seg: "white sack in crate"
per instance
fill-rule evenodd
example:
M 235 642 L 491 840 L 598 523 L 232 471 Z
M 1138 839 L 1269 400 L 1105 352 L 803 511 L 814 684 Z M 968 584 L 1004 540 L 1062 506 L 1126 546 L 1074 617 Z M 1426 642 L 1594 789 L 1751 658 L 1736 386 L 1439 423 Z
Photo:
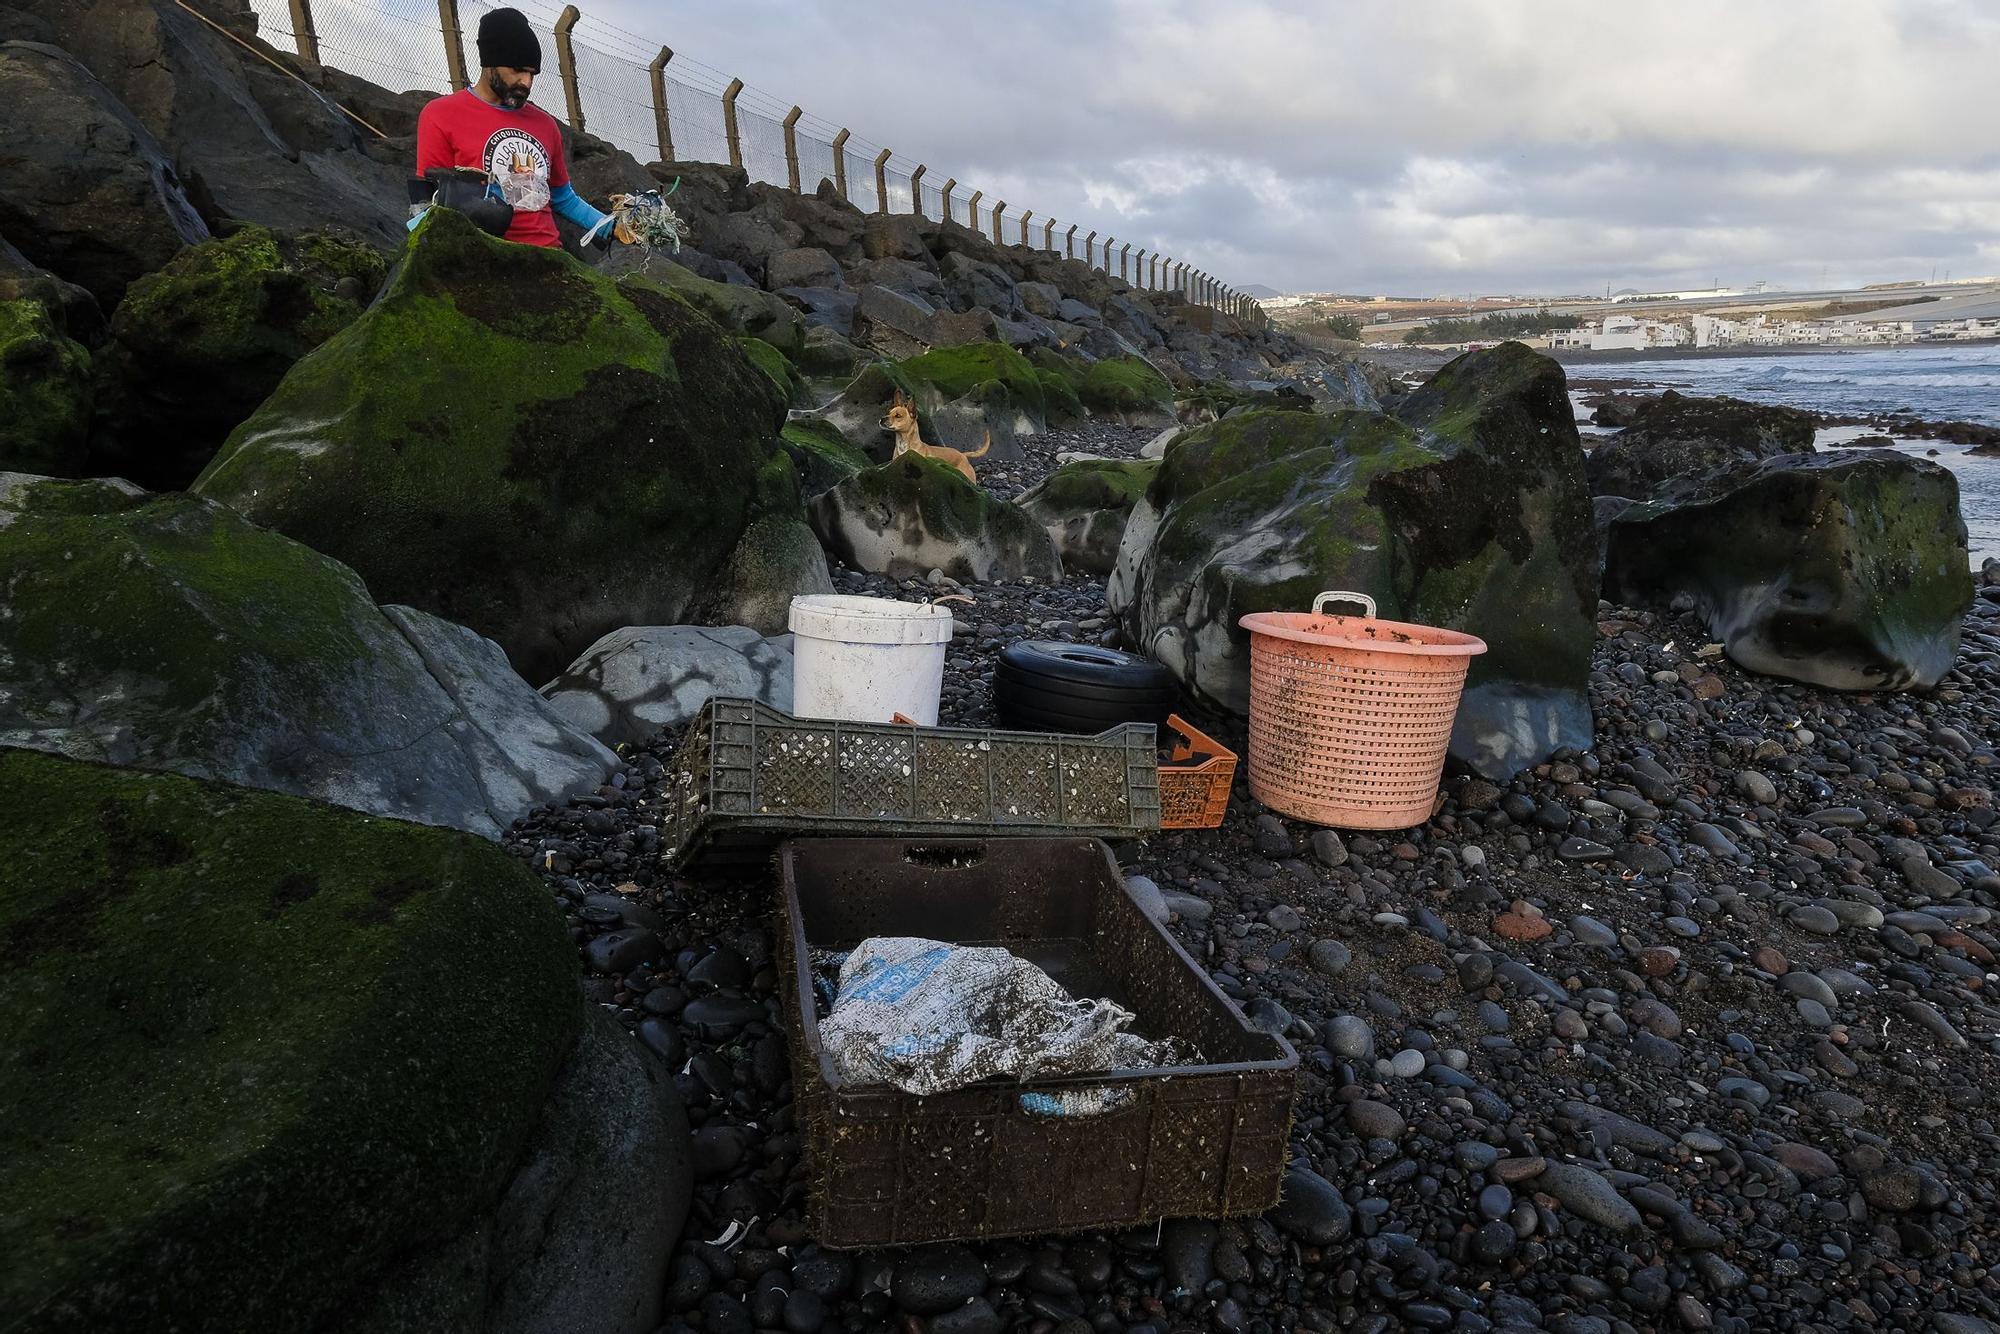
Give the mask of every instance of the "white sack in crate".
M 956 946 L 922 938 L 871 938 L 854 949 L 841 967 L 835 1000 L 819 1031 L 840 1079 L 853 1084 L 886 1083 L 922 1097 L 948 1092 L 999 1074 L 1027 1081 L 1042 1077 L 1176 1064 L 1173 1042 L 1152 1042 L 1124 1030 L 1135 1016 L 1109 1000 L 1075 1000 L 1041 969 L 1003 949 Z M 1055 1115 L 1089 1113 L 1052 1107 L 1038 1110 Z

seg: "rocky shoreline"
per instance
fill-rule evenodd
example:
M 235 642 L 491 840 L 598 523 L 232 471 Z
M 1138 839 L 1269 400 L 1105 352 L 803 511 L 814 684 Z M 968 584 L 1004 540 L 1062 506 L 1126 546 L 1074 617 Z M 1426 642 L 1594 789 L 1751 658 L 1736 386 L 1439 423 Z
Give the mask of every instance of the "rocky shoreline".
M 819 1251 L 800 1222 L 807 1183 L 775 993 L 768 885 L 741 888 L 654 873 L 650 811 L 674 738 L 640 747 L 601 794 L 535 812 L 510 831 L 505 847 L 539 871 L 565 911 L 585 965 L 587 994 L 668 1061 L 695 1130 L 695 1206 L 668 1280 L 669 1330 L 907 1328 L 933 1331 L 1226 1329 L 1973 1329 L 2000 1312 L 2000 1281 L 1989 1271 L 2000 1148 L 1988 1110 L 2000 1047 L 2000 1013 L 1988 1001 L 2000 854 L 1990 782 L 2000 650 L 2000 585 L 1991 576 L 1968 616 L 1959 661 L 1934 694 L 1843 695 L 1751 676 L 1730 667 L 1690 617 L 1602 606 L 1590 680 L 1596 749 L 1558 757 L 1504 786 L 1460 776 L 1430 825 L 1398 835 L 1340 837 L 1261 814 L 1240 783 L 1221 831 L 1168 833 L 1118 850 L 1127 868 L 1159 889 L 1177 937 L 1257 1022 L 1293 1037 L 1304 1063 L 1286 1204 L 1265 1218 L 875 1256 Z M 1011 638 L 1114 639 L 1099 580 L 1074 576 L 1056 584 L 974 584 L 947 665 L 945 720 L 990 725 L 992 655 Z M 938 585 L 835 572 L 841 589 L 927 599 Z M 1241 750 L 1241 726 L 1205 715 L 1196 723 Z

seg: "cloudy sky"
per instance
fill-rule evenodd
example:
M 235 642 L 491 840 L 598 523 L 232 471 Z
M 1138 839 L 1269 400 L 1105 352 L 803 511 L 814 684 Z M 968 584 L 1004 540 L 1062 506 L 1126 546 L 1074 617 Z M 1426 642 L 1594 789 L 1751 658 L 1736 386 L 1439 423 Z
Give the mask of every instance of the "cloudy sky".
M 1758 0 L 1590 1 L 1026 0 L 976 5 L 921 0 L 585 0 L 586 23 L 609 22 L 700 65 L 896 150 L 900 156 L 998 197 L 1184 257 L 1233 283 L 1372 293 L 1549 293 L 1768 283 L 1794 288 L 2000 272 L 2000 11 L 1994 0 Z

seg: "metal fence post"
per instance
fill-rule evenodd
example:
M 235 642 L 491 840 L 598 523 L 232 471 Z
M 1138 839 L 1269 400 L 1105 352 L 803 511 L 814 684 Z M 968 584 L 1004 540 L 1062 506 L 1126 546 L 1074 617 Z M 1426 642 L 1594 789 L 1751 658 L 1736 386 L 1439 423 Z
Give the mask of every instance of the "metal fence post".
M 1121 250 L 1120 255 L 1119 276 L 1122 281 L 1129 281 L 1129 259 L 1132 246 L 1128 242 Z
M 311 10 L 310 0 L 290 0 L 290 10 L 298 55 L 315 67 L 320 64 L 318 40 Z
M 1159 284 L 1160 257 L 1156 252 L 1151 259 L 1151 271 L 1149 285 L 1149 290 L 1158 290 Z
M 1002 225 L 1002 216 L 1007 206 L 1004 200 L 998 203 L 994 208 L 991 215 L 993 240 L 996 245 L 1003 244 Z
M 1093 231 L 1086 236 L 1084 261 L 1086 265 L 1094 267 L 1094 243 L 1097 233 Z
M 782 123 L 786 155 L 789 187 L 794 194 L 801 194 L 801 170 L 797 144 L 796 124 L 803 114 L 801 106 L 793 105 Z
M 941 190 L 941 211 L 942 221 L 949 223 L 953 221 L 952 212 L 952 195 L 957 183 L 956 178 L 949 178 Z
M 1107 236 L 1104 243 L 1103 256 L 1103 272 L 1110 277 L 1110 262 L 1113 252 L 1113 248 L 1116 243 L 1115 237 Z
M 578 7 L 571 3 L 564 8 L 554 27 L 554 36 L 557 49 L 559 68 L 564 91 L 570 128 L 577 133 L 583 133 L 585 124 L 576 72 L 571 31 L 582 16 Z
M 927 170 L 927 166 L 920 163 L 911 175 L 912 211 L 920 217 L 923 213 L 921 186 L 922 179 Z
M 1074 239 L 1079 225 L 1072 225 L 1066 234 L 1066 257 L 1074 261 L 1075 255 Z
M 1134 277 L 1130 280 L 1143 289 L 1145 285 L 1146 261 L 1146 254 L 1142 249 L 1137 256 L 1134 268 Z
M 1034 213 L 1031 208 L 1023 213 L 1020 220 L 1020 244 L 1026 246 L 1030 244 L 1029 225 Z
M 726 138 L 731 166 L 740 169 L 744 167 L 736 103 L 738 97 L 745 87 L 744 82 L 739 78 L 734 78 L 722 96 Z
M 463 37 L 458 12 L 458 0 L 438 0 L 439 22 L 445 55 L 449 82 L 454 92 L 470 86 L 463 48 Z
M 969 228 L 975 232 L 979 232 L 978 205 L 983 196 L 983 190 L 974 192 L 969 201 Z
M 1055 219 L 1051 218 L 1046 221 L 1044 231 L 1044 240 L 1042 248 L 1045 251 L 1053 252 L 1053 233 L 1056 223 Z
M 885 214 L 889 213 L 886 171 L 886 166 L 892 151 L 886 148 L 879 152 L 874 161 L 874 167 L 878 196 L 878 212 Z
M 833 139 L 831 144 L 834 160 L 835 181 L 837 192 L 843 201 L 849 200 L 845 153 L 845 146 L 850 136 L 850 131 L 843 127 Z
M 671 48 L 663 46 L 648 68 L 653 101 L 657 144 L 661 162 L 671 162 L 676 160 L 672 136 L 665 76 L 666 65 L 672 60 L 674 54 Z M 441 0 L 441 3 L 455 3 L 455 0 Z

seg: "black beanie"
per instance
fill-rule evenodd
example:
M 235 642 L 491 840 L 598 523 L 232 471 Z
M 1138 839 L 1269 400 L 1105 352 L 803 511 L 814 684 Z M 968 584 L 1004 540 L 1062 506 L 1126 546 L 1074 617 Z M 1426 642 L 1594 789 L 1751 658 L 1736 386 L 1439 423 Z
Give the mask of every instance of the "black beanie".
M 515 8 L 500 8 L 488 12 L 481 18 L 477 36 L 477 50 L 481 68 L 505 67 L 535 72 L 540 72 L 542 56 L 539 38 L 526 17 Z

